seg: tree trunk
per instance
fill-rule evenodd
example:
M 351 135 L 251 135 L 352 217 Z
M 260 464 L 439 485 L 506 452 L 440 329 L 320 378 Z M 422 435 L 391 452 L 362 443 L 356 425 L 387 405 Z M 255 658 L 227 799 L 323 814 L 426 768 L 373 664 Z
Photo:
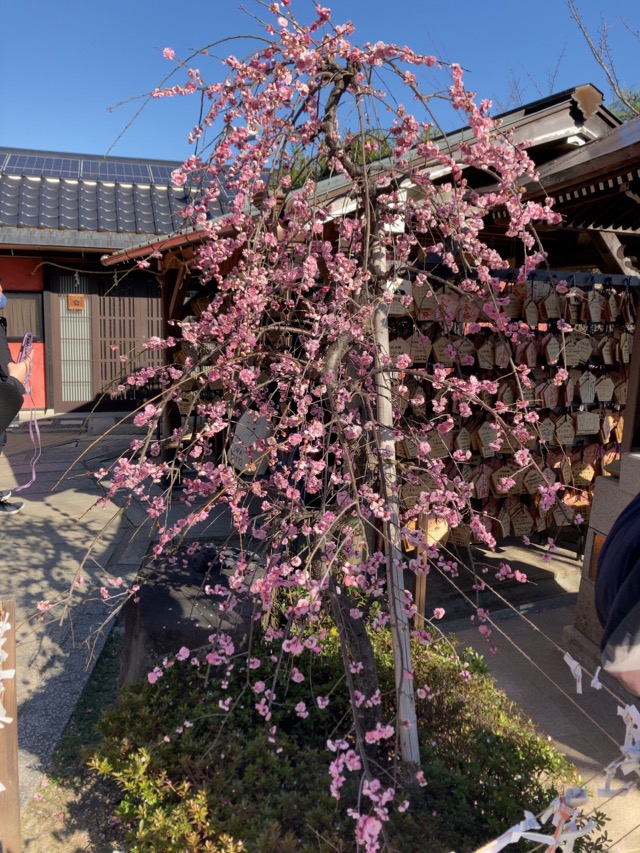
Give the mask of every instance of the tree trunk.
M 378 459 L 382 494 L 391 517 L 382 523 L 386 552 L 387 578 L 387 593 L 393 649 L 398 718 L 397 725 L 401 757 L 406 767 L 420 765 L 420 758 L 410 642 L 410 623 L 404 604 L 404 584 L 399 516 L 400 512 L 392 406 L 391 372 L 388 363 L 383 365 L 384 356 L 389 356 L 388 304 L 381 298 L 387 286 L 385 250 L 380 241 L 374 236 L 372 266 L 377 282 L 377 303 L 373 320 L 377 353 L 376 374 L 376 410 L 379 436 Z

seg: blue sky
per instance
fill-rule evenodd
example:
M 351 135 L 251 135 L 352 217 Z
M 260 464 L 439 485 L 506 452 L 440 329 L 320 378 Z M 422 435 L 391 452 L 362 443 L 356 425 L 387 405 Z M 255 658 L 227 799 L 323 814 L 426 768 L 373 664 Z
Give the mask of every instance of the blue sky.
M 138 97 L 158 86 L 172 66 L 162 56 L 162 49 L 171 45 L 180 56 L 223 37 L 256 32 L 258 24 L 239 8 L 238 0 L 213 0 L 192 4 L 158 0 L 110 0 L 109 4 L 76 0 L 18 0 L 4 5 L 0 27 L 0 145 L 31 149 L 181 160 L 191 152 L 185 137 L 197 119 L 198 101 L 194 98 L 153 100 L 127 128 L 145 99 Z M 499 107 L 506 108 L 515 85 L 527 101 L 585 82 L 593 82 L 610 98 L 607 82 L 572 20 L 564 0 L 456 0 L 405 0 L 395 3 L 384 0 L 325 0 L 336 22 L 351 19 L 356 27 L 355 41 L 395 41 L 468 68 L 467 82 L 480 96 L 492 98 Z M 640 43 L 624 25 L 640 31 L 640 9 L 636 0 L 608 0 L 606 14 L 618 75 L 624 85 L 640 85 L 637 59 Z M 576 0 L 587 25 L 596 36 L 604 1 Z M 196 63 L 208 81 L 221 78 L 213 59 Z M 235 41 L 220 51 L 241 56 L 250 50 L 250 43 Z M 310 0 L 291 0 L 303 19 L 309 16 Z M 251 0 L 245 0 L 246 8 L 259 14 L 260 7 Z M 435 89 L 444 86 L 444 76 L 429 82 Z

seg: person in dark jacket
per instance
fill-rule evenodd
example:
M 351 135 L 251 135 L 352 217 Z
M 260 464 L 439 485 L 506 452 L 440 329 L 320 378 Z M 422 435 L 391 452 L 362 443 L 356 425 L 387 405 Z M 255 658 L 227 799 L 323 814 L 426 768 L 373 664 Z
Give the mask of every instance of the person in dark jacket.
M 26 362 L 22 362 L 18 364 L 12 363 L 8 366 L 9 375 L 6 380 L 0 382 L 0 432 L 3 432 L 19 412 L 23 404 L 23 396 L 25 392 L 23 381 L 26 376 L 28 366 Z
M 630 503 L 616 519 L 599 555 L 595 588 L 595 603 L 598 617 L 604 629 L 601 645 L 601 653 L 603 669 L 613 675 L 632 694 L 640 697 L 640 493 Z

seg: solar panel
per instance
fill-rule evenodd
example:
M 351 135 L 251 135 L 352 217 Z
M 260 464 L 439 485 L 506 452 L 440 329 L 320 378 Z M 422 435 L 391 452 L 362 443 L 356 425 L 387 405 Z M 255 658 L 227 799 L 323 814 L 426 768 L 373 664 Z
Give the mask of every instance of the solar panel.
M 90 158 L 79 155 L 59 154 L 40 152 L 14 152 L 6 151 L 0 153 L 0 171 L 9 174 L 133 183 L 160 184 L 166 185 L 170 183 L 171 174 L 179 164 L 148 163 L 144 161 L 127 160 L 114 158 Z

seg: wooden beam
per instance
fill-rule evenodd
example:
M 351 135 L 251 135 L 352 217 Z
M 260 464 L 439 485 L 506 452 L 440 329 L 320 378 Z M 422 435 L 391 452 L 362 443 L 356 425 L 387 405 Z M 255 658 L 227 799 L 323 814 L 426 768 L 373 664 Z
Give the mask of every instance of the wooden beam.
M 15 673 L 16 663 L 15 614 L 15 599 L 12 595 L 0 598 L 0 714 L 4 708 L 4 713 L 0 718 L 0 782 L 4 789 L 0 791 L 0 840 L 2 853 L 21 853 L 22 849 L 20 818 L 20 805 L 18 759 L 17 696 Z

